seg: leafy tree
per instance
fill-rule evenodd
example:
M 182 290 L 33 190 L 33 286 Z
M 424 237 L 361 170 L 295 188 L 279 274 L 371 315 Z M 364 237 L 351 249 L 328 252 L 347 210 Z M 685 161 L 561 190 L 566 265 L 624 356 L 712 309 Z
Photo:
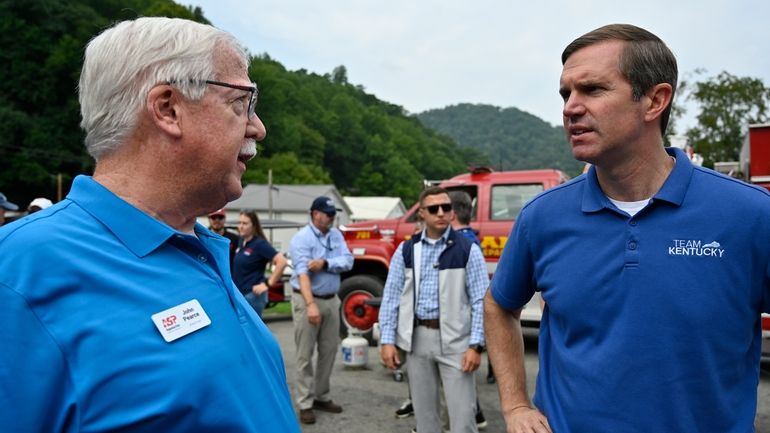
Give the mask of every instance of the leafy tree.
M 302 163 L 293 152 L 276 154 L 268 158 L 264 158 L 258 157 L 249 163 L 250 168 L 244 175 L 242 180 L 244 184 L 251 183 L 266 184 L 268 181 L 268 171 L 272 169 L 272 180 L 274 184 L 329 184 L 333 182 L 330 177 L 322 167 L 310 164 Z
M 78 174 L 92 172 L 94 163 L 83 147 L 83 134 L 79 127 L 80 117 L 76 91 L 85 45 L 89 40 L 114 21 L 152 15 L 178 16 L 190 19 L 202 19 L 201 10 L 183 7 L 170 0 L 0 0 L 0 60 L 4 67 L 0 69 L 0 189 L 15 202 L 24 205 L 37 195 L 57 199 L 56 176 L 63 173 L 65 193 L 69 188 L 69 183 Z
M 770 104 L 770 90 L 760 79 L 749 77 L 738 77 L 724 71 L 717 76 L 690 84 L 685 81 L 681 86 L 687 95 L 687 99 L 697 102 L 701 110 L 697 117 L 698 125 L 687 130 L 686 137 L 695 150 L 704 157 L 704 164 L 710 166 L 719 161 L 737 161 L 746 136 L 748 124 L 768 122 L 768 104 Z

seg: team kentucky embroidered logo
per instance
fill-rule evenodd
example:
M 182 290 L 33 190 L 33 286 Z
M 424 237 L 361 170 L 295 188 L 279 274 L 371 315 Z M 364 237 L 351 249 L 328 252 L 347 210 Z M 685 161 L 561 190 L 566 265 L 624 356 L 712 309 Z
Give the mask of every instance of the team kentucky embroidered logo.
M 686 256 L 713 257 L 721 258 L 725 251 L 719 242 L 715 241 L 704 244 L 700 240 L 680 239 L 673 239 L 673 246 L 668 247 L 668 255 Z

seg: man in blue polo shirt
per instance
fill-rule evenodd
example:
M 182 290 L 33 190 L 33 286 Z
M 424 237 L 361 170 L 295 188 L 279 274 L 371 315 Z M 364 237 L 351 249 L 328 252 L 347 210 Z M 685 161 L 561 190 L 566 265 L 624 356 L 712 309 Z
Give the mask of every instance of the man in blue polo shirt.
M 31 433 L 84 432 L 180 433 L 187 432 L 299 432 L 289 396 L 280 349 L 275 338 L 236 289 L 230 275 L 227 240 L 196 223 L 196 216 L 210 213 L 242 194 L 240 179 L 247 161 L 255 155 L 255 141 L 265 137 L 265 127 L 254 112 L 256 89 L 248 78 L 248 56 L 232 36 L 213 27 L 180 19 L 144 18 L 116 24 L 88 43 L 78 90 L 88 152 L 97 159 L 94 176 L 77 176 L 66 199 L 15 224 L 0 229 L 0 251 L 0 275 L 0 425 L 4 431 Z
M 751 433 L 756 410 L 760 349 L 760 312 L 770 310 L 770 197 L 766 191 L 692 164 L 682 151 L 662 147 L 677 79 L 676 59 L 657 36 L 632 25 L 608 25 L 575 39 L 562 54 L 563 69 L 560 80 L 565 130 L 575 158 L 593 164 L 586 174 L 540 195 L 523 208 L 505 248 L 485 301 L 486 336 L 499 387 L 502 410 L 509 432 L 695 432 Z M 537 290 L 545 301 L 540 331 L 540 365 L 533 407 L 526 391 L 520 318 L 521 309 Z

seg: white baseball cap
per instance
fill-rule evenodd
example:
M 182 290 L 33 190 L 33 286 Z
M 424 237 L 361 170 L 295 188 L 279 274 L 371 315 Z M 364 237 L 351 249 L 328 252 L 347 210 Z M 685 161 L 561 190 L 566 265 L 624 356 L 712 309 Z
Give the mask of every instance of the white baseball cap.
M 41 209 L 44 209 L 49 207 L 53 205 L 53 204 L 50 199 L 44 198 L 36 198 L 29 204 L 28 208 L 37 207 Z

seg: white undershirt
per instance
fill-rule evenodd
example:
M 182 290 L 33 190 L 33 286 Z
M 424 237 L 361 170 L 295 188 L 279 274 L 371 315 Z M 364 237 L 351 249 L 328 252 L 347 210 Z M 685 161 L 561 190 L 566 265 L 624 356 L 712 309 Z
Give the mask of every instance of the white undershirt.
M 649 203 L 650 199 L 646 199 L 638 201 L 632 201 L 632 202 L 616 200 L 608 197 L 611 202 L 619 209 L 626 212 L 631 216 L 634 216 Z

